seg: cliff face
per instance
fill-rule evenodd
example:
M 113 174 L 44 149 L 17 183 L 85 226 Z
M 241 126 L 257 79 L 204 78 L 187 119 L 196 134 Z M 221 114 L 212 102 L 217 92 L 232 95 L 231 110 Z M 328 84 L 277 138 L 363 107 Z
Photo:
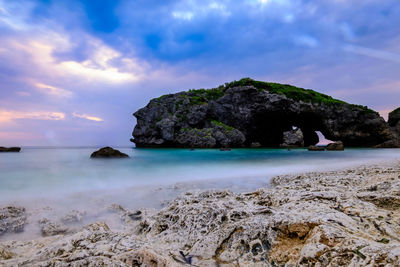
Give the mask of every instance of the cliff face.
M 318 142 L 318 137 L 314 131 L 321 131 L 328 140 L 341 140 L 347 146 L 372 146 L 385 142 L 391 138 L 390 128 L 377 112 L 362 106 L 352 105 L 311 90 L 307 90 L 288 85 L 255 81 L 248 78 L 226 84 L 217 88 L 207 90 L 201 89 L 167 95 L 151 100 L 147 106 L 137 111 L 134 115 L 137 119 L 137 124 L 133 132 L 134 141 L 137 147 L 247 147 L 256 142 L 266 147 L 276 147 L 283 143 L 284 132 L 291 130 L 293 125 L 300 128 L 304 137 L 304 145 L 308 146 Z

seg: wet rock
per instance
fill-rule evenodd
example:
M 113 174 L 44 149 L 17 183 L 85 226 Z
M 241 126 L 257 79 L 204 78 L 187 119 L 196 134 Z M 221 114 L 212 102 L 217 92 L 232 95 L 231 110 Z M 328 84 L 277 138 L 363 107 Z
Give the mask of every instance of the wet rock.
M 342 142 L 340 141 L 335 142 L 331 143 L 326 146 L 326 150 L 333 151 L 339 151 L 344 150 L 344 146 Z
M 43 236 L 52 236 L 61 234 L 65 234 L 68 230 L 68 228 L 64 225 L 63 224 L 50 221 L 49 219 L 44 218 L 40 220 L 39 221 L 39 225 Z
M 104 147 L 96 151 L 91 154 L 91 158 L 129 158 L 129 156 L 128 155 L 110 147 Z
M 232 149 L 228 148 L 223 147 L 225 148 L 220 148 L 220 151 L 232 151 L 230 150 Z
M 15 233 L 22 232 L 27 221 L 27 218 L 25 212 L 25 208 L 21 207 L 7 206 L 9 207 L 1 208 L 0 211 L 0 236 L 5 233 L 9 232 L 10 233 Z
M 308 149 L 310 151 L 325 151 L 325 147 L 321 146 L 309 146 Z
M 0 152 L 20 152 L 21 148 L 19 147 L 8 147 L 10 148 L 4 147 L 0 147 Z

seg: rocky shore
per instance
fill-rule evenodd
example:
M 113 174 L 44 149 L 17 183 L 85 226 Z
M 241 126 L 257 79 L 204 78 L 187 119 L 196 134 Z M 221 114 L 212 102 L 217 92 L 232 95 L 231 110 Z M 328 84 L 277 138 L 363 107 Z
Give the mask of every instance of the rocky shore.
M 0 241 L 0 266 L 282 266 L 400 266 L 400 161 L 385 164 L 362 166 L 349 170 L 278 176 L 273 179 L 270 187 L 239 194 L 228 191 L 198 191 L 188 192 L 169 202 L 160 210 L 141 210 L 129 211 L 118 205 L 109 206 L 110 212 L 120 218 L 125 230 L 112 230 L 103 222 L 97 222 L 75 230 L 66 230 L 64 226 L 82 219 L 86 214 L 73 212 L 64 216 L 60 222 L 41 221 L 44 237 L 29 241 Z M 21 231 L 25 223 L 32 223 L 23 208 L 5 208 L 0 213 L 0 226 L 7 231 Z

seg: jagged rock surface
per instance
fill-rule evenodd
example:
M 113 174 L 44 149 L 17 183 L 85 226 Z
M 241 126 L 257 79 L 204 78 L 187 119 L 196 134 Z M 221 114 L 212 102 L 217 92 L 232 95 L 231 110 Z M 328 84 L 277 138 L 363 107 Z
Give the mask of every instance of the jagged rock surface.
M 250 147 L 252 143 L 258 142 L 263 146 L 277 147 L 283 143 L 283 132 L 290 131 L 294 125 L 303 131 L 305 146 L 314 145 L 318 142 L 318 137 L 315 131 L 321 131 L 328 140 L 341 140 L 345 146 L 374 146 L 389 140 L 391 136 L 389 127 L 382 117 L 376 112 L 361 106 L 352 105 L 311 90 L 306 90 L 287 85 L 283 85 L 253 81 L 248 78 L 213 89 L 207 90 L 201 89 L 167 95 L 151 100 L 147 106 L 134 113 L 137 120 L 137 124 L 133 132 L 133 141 L 139 147 Z
M 342 142 L 340 141 L 336 142 L 330 143 L 326 146 L 326 150 L 335 151 L 340 151 L 344 150 L 344 146 Z
M 130 221 L 132 228 L 125 232 L 117 232 L 110 230 L 106 224 L 100 222 L 92 224 L 72 235 L 48 237 L 30 241 L 12 241 L 0 243 L 0 265 L 9 266 L 104 266 L 282 266 L 400 266 L 400 190 L 400 166 L 398 162 L 387 167 L 369 166 L 344 171 L 280 176 L 273 178 L 272 188 L 262 189 L 248 193 L 236 194 L 229 191 L 215 191 L 189 192 L 170 202 L 168 206 L 153 215 L 144 213 Z M 114 210 L 122 214 L 128 211 L 117 205 Z

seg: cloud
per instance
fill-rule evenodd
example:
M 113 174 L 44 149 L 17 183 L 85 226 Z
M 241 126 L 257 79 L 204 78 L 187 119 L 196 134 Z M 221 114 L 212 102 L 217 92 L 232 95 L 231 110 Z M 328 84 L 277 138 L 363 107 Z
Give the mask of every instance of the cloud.
M 36 111 L 30 112 L 20 111 L 4 110 L 0 110 L 0 123 L 10 122 L 11 121 L 19 119 L 23 119 L 42 120 L 53 120 L 57 121 L 66 119 L 65 118 L 65 114 L 61 112 Z
M 343 47 L 345 51 L 353 53 L 370 57 L 387 61 L 391 61 L 393 62 L 400 63 L 400 54 L 393 53 L 381 50 L 360 46 L 348 44 Z
M 38 83 L 34 83 L 34 87 L 35 86 L 42 92 L 47 94 L 52 95 L 59 97 L 70 97 L 74 94 L 72 92 L 64 89 L 37 82 Z
M 88 116 L 90 115 L 75 113 L 75 111 L 72 115 L 74 116 L 72 117 L 80 118 L 92 121 L 98 122 L 102 122 L 105 121 L 101 118 L 93 116 Z

